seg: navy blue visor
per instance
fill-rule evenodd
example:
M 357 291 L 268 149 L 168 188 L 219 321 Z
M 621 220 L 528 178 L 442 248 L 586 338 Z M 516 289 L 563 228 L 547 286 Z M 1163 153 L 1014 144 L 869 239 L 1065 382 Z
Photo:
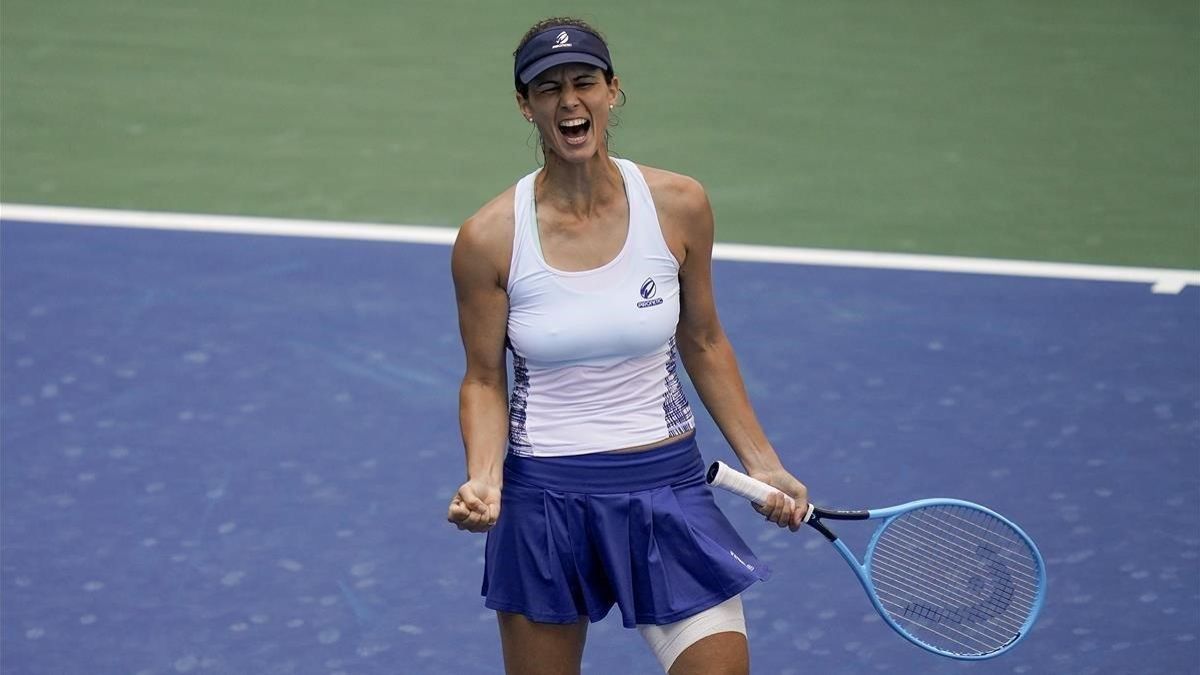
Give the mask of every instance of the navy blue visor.
M 514 78 L 518 88 L 529 83 L 540 74 L 552 67 L 568 63 L 583 63 L 603 69 L 608 73 L 612 72 L 611 58 L 607 47 L 599 37 L 588 31 L 572 26 L 557 26 L 540 32 L 530 39 L 519 52 L 514 65 Z

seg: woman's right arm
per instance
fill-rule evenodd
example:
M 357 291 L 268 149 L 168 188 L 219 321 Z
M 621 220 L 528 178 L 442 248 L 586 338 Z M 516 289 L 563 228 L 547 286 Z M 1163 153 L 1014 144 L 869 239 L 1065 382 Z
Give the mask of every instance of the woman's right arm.
M 454 246 L 451 263 L 456 295 L 460 328 L 466 360 L 466 368 L 460 391 L 459 411 L 461 432 L 466 453 L 467 478 L 451 501 L 447 519 L 463 530 L 486 532 L 499 518 L 503 463 L 507 447 L 508 429 L 507 378 L 505 358 L 505 338 L 507 331 L 508 299 L 506 289 L 507 264 L 512 240 L 496 235 L 512 231 L 488 216 L 486 208 L 463 224 Z

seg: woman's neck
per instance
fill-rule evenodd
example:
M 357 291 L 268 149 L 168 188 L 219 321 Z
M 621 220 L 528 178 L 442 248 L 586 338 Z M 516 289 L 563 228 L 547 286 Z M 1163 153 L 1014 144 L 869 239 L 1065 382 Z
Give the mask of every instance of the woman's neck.
M 623 197 L 624 185 L 619 169 L 604 150 L 583 163 L 567 163 L 554 154 L 547 154 L 545 167 L 538 177 L 536 186 L 538 203 L 550 206 L 565 214 L 569 214 L 585 219 L 610 204 L 618 197 Z

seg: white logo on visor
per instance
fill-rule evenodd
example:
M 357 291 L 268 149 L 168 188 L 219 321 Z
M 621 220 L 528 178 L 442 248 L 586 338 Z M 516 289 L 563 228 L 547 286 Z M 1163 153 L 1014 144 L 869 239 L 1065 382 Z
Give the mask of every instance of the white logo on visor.
M 563 47 L 569 47 L 574 46 L 569 41 L 569 36 L 566 31 L 562 31 L 557 35 L 555 43 L 551 49 L 555 49 Z

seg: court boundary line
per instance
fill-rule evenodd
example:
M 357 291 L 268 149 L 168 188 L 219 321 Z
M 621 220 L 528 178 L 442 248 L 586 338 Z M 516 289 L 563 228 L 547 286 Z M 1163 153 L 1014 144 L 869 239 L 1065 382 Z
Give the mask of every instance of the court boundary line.
M 717 242 L 714 246 L 714 259 L 768 263 L 898 270 L 1149 284 L 1156 294 L 1179 294 L 1187 285 L 1200 286 L 1200 271 L 1183 269 L 1132 267 L 933 255 L 773 246 Z M 450 245 L 458 234 L 456 228 L 417 225 L 142 211 L 0 203 L 0 220 L 67 225 L 277 236 Z

